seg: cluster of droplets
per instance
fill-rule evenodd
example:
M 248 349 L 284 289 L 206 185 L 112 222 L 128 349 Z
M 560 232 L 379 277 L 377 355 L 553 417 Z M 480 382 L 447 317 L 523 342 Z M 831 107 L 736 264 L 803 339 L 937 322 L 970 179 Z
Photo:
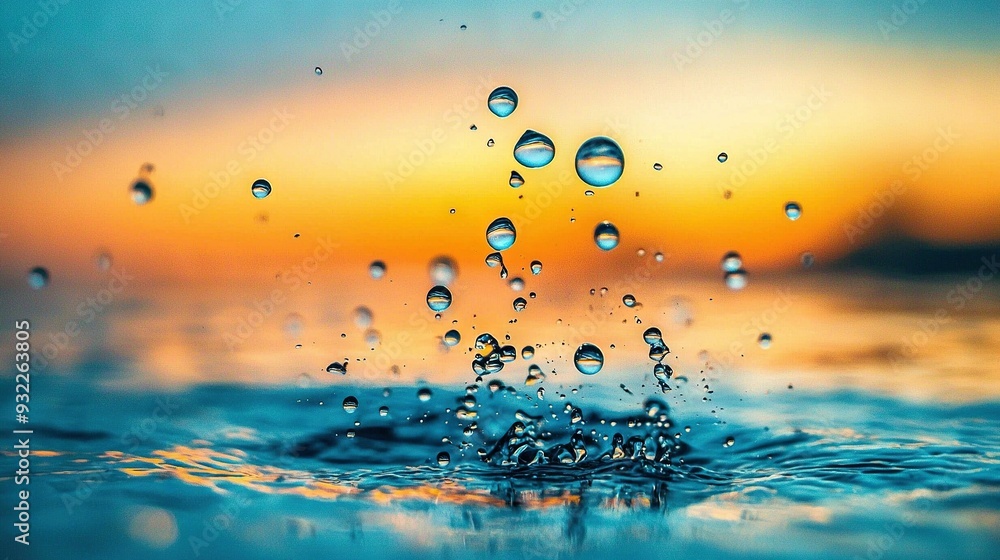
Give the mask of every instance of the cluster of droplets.
M 726 286 L 732 290 L 740 290 L 747 286 L 747 273 L 743 266 L 743 261 L 741 256 L 738 252 L 730 251 L 724 255 L 720 265 L 724 273 L 724 278 Z
M 663 359 L 671 352 L 664 342 L 661 330 L 656 327 L 648 327 L 643 334 L 643 340 L 649 347 L 648 357 L 655 362 L 653 369 L 653 375 L 661 391 L 665 393 L 671 389 L 668 383 L 673 374 L 673 370 L 668 364 L 664 364 Z

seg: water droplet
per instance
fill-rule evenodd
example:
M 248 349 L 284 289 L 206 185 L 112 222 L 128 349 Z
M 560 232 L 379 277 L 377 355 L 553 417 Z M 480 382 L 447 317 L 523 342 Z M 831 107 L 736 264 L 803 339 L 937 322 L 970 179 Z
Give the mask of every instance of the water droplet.
M 542 369 L 536 364 L 529 365 L 529 367 L 527 376 L 525 380 L 525 385 L 529 386 L 544 382 L 546 378 L 546 375 Z
M 258 199 L 262 199 L 268 196 L 272 190 L 271 184 L 266 179 L 260 178 L 252 183 L 251 191 L 253 196 Z
M 526 306 L 527 302 L 524 297 L 517 297 L 513 302 L 513 308 L 516 312 L 520 312 L 524 310 Z
M 609 251 L 617 247 L 619 240 L 619 231 L 612 223 L 605 221 L 597 225 L 594 234 L 594 239 L 598 247 L 605 251 Z
M 456 263 L 450 257 L 444 256 L 439 256 L 431 261 L 429 267 L 429 272 L 432 282 L 438 285 L 449 285 L 456 279 L 458 272 L 458 268 Z
M 813 253 L 809 252 L 805 252 L 800 255 L 800 260 L 802 267 L 807 269 L 813 267 L 815 260 Z
M 535 260 L 530 263 L 530 268 L 533 275 L 539 275 L 542 270 L 542 265 L 541 261 Z
M 516 239 L 516 232 L 513 224 L 510 219 L 503 217 L 493 220 L 486 230 L 487 242 L 495 251 L 502 251 L 507 249 L 513 245 Z
M 367 329 L 364 333 L 364 339 L 366 343 L 370 347 L 378 346 L 381 342 L 381 334 L 378 330 L 372 329 Z
M 602 136 L 598 136 L 585 141 L 579 149 L 576 155 L 576 170 L 579 177 L 587 184 L 597 187 L 606 187 L 614 183 L 621 177 L 624 167 L 624 155 L 619 145 L 612 139 Z
M 448 288 L 441 286 L 435 286 L 428 291 L 426 299 L 428 307 L 433 311 L 438 312 L 448 309 L 452 302 L 452 295 Z
M 527 360 L 533 358 L 535 352 L 534 347 L 529 345 L 522 348 L 521 353 L 522 358 Z
M 516 171 L 512 170 L 509 181 L 509 185 L 514 188 L 518 188 L 523 185 L 525 181 L 521 175 Z
M 525 131 L 516 144 L 513 152 L 515 160 L 526 167 L 533 168 L 537 168 L 545 166 L 553 160 L 555 153 L 554 143 L 547 136 L 530 129 Z
M 657 162 L 653 164 L 653 169 L 656 171 L 661 171 L 663 168 L 662 164 L 661 164 Z
M 314 70 L 314 71 L 317 76 L 321 76 L 323 73 L 322 67 L 316 66 Z
M 382 406 L 379 408 L 379 412 L 380 416 L 384 417 L 388 416 L 389 412 L 389 407 L 387 406 Z
M 725 282 L 728 288 L 732 290 L 740 290 L 746 287 L 748 280 L 746 270 L 740 269 L 735 271 L 726 273 L 725 278 Z
M 516 92 L 508 86 L 501 86 L 492 91 L 488 99 L 488 107 L 491 112 L 500 118 L 504 118 L 513 113 L 517 106 L 518 102 L 518 98 Z
M 654 260 L 659 263 L 662 263 L 665 259 L 664 253 L 658 252 L 654 254 Z
M 720 163 L 725 163 L 728 159 L 728 155 L 726 152 L 722 152 L 718 154 L 717 159 Z
M 357 410 L 358 406 L 358 399 L 353 396 L 348 396 L 344 398 L 342 405 L 343 405 L 343 410 L 349 414 L 353 414 Z
M 785 213 L 789 220 L 794 221 L 801 217 L 802 211 L 800 205 L 796 202 L 787 202 L 784 208 Z
M 653 345 L 662 343 L 662 334 L 660 330 L 656 327 L 650 327 L 644 331 L 643 336 L 644 341 L 649 345 Z
M 668 405 L 664 402 L 655 398 L 648 398 L 644 404 L 644 409 L 649 417 L 654 418 L 658 416 L 662 413 L 667 413 L 668 409 Z
M 634 307 L 637 303 L 634 295 L 630 294 L 625 294 L 622 299 L 623 303 L 626 307 Z
M 459 344 L 461 340 L 461 336 L 458 330 L 453 329 L 446 332 L 442 339 L 444 344 L 449 347 L 453 347 Z
M 450 463 L 451 459 L 449 453 L 445 452 L 441 452 L 437 455 L 436 460 L 439 466 L 444 467 Z
M 644 257 L 646 254 L 646 250 L 641 248 L 639 249 L 638 249 L 636 253 L 639 258 Z
M 418 390 L 417 396 L 420 402 L 426 402 L 430 400 L 432 396 L 432 391 L 428 388 L 422 388 Z
M 597 373 L 602 369 L 604 361 L 603 353 L 597 346 L 590 343 L 583 343 L 576 351 L 574 357 L 574 363 L 577 369 L 582 373 L 588 375 L 592 375 Z
M 382 261 L 373 261 L 369 267 L 369 271 L 371 278 L 376 279 L 381 279 L 386 273 L 386 264 Z
M 467 25 L 463 24 L 461 25 L 460 26 L 460 30 L 465 30 L 467 29 Z
M 734 445 L 735 443 L 735 438 L 731 437 L 728 437 L 724 443 L 724 447 L 730 447 Z
M 758 344 L 762 349 L 766 349 L 770 348 L 772 341 L 772 336 L 768 333 L 761 333 L 758 339 Z
M 523 290 L 525 286 L 525 283 L 523 279 L 519 277 L 515 277 L 509 281 L 509 285 L 511 289 L 518 292 Z
M 151 184 L 147 181 L 143 179 L 136 179 L 132 184 L 130 190 L 133 202 L 138 205 L 144 205 L 152 200 L 154 192 Z
M 491 139 L 488 139 L 486 144 L 488 148 L 494 147 L 495 146 L 495 142 L 493 138 L 489 138 Z
M 370 327 L 373 321 L 373 314 L 371 310 L 363 305 L 353 309 L 352 316 L 353 321 L 357 328 L 362 329 L 366 329 Z
M 333 362 L 327 366 L 326 370 L 328 373 L 335 374 L 346 375 L 347 371 L 347 363 Z
M 30 287 L 36 290 L 46 287 L 49 282 L 49 273 L 47 269 L 43 267 L 35 267 L 28 272 L 28 282 Z
M 669 349 L 664 345 L 660 343 L 650 344 L 650 348 L 648 356 L 652 360 L 658 362 L 662 361 L 666 354 L 669 353 Z
M 742 257 L 738 252 L 730 251 L 725 254 L 722 259 L 720 265 L 724 272 L 734 272 L 742 268 L 743 264 Z

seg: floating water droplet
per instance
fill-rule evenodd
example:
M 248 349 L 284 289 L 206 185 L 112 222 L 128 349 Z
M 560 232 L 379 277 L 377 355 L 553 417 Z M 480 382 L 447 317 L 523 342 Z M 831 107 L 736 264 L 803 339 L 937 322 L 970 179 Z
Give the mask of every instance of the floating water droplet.
M 373 347 L 379 345 L 381 342 L 381 335 L 379 331 L 374 329 L 367 329 L 364 333 L 364 339 L 366 343 L 369 347 Z
M 665 259 L 665 255 L 661 252 L 656 252 L 654 256 L 654 260 L 659 263 L 662 263 Z
M 784 208 L 784 211 L 789 220 L 794 221 L 801 217 L 802 211 L 800 205 L 796 202 L 787 202 Z
M 554 144 L 547 136 L 530 129 L 525 131 L 516 144 L 513 152 L 515 160 L 526 167 L 533 168 L 537 168 L 545 166 L 553 160 L 555 152 Z
M 418 390 L 417 396 L 420 402 L 426 402 L 430 400 L 432 396 L 432 391 L 428 388 L 422 388 Z
M 449 453 L 445 452 L 441 452 L 437 455 L 436 460 L 439 466 L 444 467 L 450 463 L 451 459 Z
M 353 309 L 352 316 L 353 321 L 357 328 L 362 329 L 366 329 L 370 327 L 373 321 L 373 314 L 371 310 L 363 305 Z
M 460 30 L 465 30 L 467 29 L 467 25 L 463 24 L 461 25 L 460 26 Z
M 29 285 L 32 289 L 38 290 L 47 286 L 49 282 L 49 273 L 47 269 L 43 267 L 35 267 L 29 271 L 27 280 Z
M 132 184 L 130 188 L 131 196 L 134 203 L 138 205 L 144 205 L 152 200 L 154 192 L 151 184 L 147 181 L 143 179 L 136 179 Z
M 800 255 L 800 260 L 802 267 L 807 269 L 813 267 L 815 260 L 813 253 L 809 252 L 805 252 Z
M 724 447 L 730 447 L 734 445 L 735 443 L 735 438 L 731 437 L 728 437 L 724 443 Z
M 513 245 L 516 239 L 516 232 L 513 224 L 510 219 L 503 217 L 493 220 L 486 230 L 487 242 L 495 251 L 502 251 L 507 249 Z
M 342 405 L 344 410 L 349 414 L 353 414 L 357 410 L 359 402 L 357 398 L 353 396 L 348 396 L 344 398 Z
M 386 273 L 386 264 L 382 261 L 373 261 L 369 267 L 369 271 L 371 278 L 376 279 L 381 279 Z
M 442 339 L 444 344 L 449 347 L 453 347 L 459 344 L 461 340 L 461 336 L 458 330 L 453 329 L 446 332 Z
M 650 344 L 650 348 L 648 356 L 652 360 L 658 362 L 662 361 L 666 354 L 669 353 L 669 349 L 664 345 L 660 343 Z
M 725 254 L 722 259 L 720 265 L 724 272 L 734 272 L 742 268 L 743 264 L 742 257 L 738 252 L 730 251 Z
M 491 139 L 488 139 L 486 144 L 488 148 L 494 147 L 495 146 L 495 142 L 493 138 L 489 138 Z
M 772 341 L 772 336 L 768 333 L 761 333 L 758 339 L 758 344 L 762 349 L 766 349 L 770 348 Z
M 272 189 L 271 184 L 266 179 L 260 178 L 252 183 L 251 191 L 253 196 L 258 199 L 262 199 L 267 197 L 271 193 Z
M 588 375 L 592 375 L 597 373 L 602 369 L 604 361 L 603 353 L 597 346 L 590 343 L 583 343 L 576 351 L 574 357 L 574 364 L 581 373 Z
M 644 409 L 649 417 L 654 418 L 660 415 L 661 413 L 666 414 L 668 411 L 668 405 L 664 402 L 656 398 L 649 398 L 644 403 Z
M 662 164 L 661 164 L 657 162 L 653 164 L 653 169 L 656 171 L 661 171 L 663 168 Z
M 513 302 L 513 308 L 516 312 L 520 312 L 524 310 L 526 306 L 527 302 L 524 297 L 517 297 Z
M 544 397 L 545 391 L 544 387 L 539 387 L 537 391 L 536 390 L 536 395 L 539 400 L 544 400 Z
M 535 260 L 530 263 L 530 268 L 533 275 L 539 275 L 542 270 L 542 261 Z
M 508 86 L 502 86 L 493 90 L 489 96 L 488 101 L 488 107 L 491 112 L 500 118 L 504 118 L 513 113 L 517 106 L 518 102 L 518 98 L 516 92 Z
M 452 302 L 452 295 L 448 288 L 441 286 L 435 286 L 428 291 L 426 299 L 428 307 L 433 311 L 438 312 L 448 309 Z
M 538 366 L 532 363 L 529 367 L 527 376 L 525 380 L 525 385 L 529 386 L 544 382 L 546 378 L 544 371 Z
M 458 274 L 458 267 L 454 260 L 446 256 L 439 256 L 431 261 L 429 267 L 429 272 L 432 282 L 439 285 L 449 285 L 454 281 Z
M 322 67 L 316 66 L 314 70 L 315 74 L 318 76 L 322 75 L 323 73 Z
M 522 348 L 521 353 L 522 358 L 527 360 L 533 358 L 535 352 L 534 347 L 529 345 Z
M 649 345 L 659 344 L 662 343 L 662 334 L 660 330 L 656 327 L 650 327 L 644 331 L 643 336 L 644 341 Z
M 726 273 L 725 278 L 725 282 L 728 288 L 732 290 L 740 290 L 746 287 L 748 280 L 746 270 L 740 269 L 735 271 Z
M 525 283 L 523 279 L 519 277 L 515 277 L 509 281 L 509 285 L 511 289 L 518 292 L 523 290 L 525 286 Z
M 594 233 L 594 239 L 598 247 L 605 251 L 609 251 L 617 247 L 619 240 L 619 231 L 612 223 L 605 221 L 598 224 Z
M 521 175 L 516 171 L 512 170 L 509 181 L 509 185 L 514 188 L 518 188 L 523 185 L 525 181 Z
M 725 163 L 728 159 L 728 155 L 726 152 L 722 152 L 718 154 L 717 159 L 720 163 Z
M 623 303 L 626 307 L 633 307 L 637 304 L 636 299 L 633 294 L 625 294 L 622 299 Z
M 347 363 L 333 362 L 327 366 L 326 370 L 328 373 L 335 374 L 346 375 L 347 371 Z
M 585 141 L 578 150 L 576 157 L 576 170 L 579 177 L 587 184 L 597 187 L 606 187 L 614 183 L 621 177 L 624 167 L 624 155 L 619 145 L 609 137 L 599 136 Z
M 380 416 L 384 417 L 388 416 L 389 412 L 390 411 L 388 406 L 382 406 L 379 408 L 379 412 Z

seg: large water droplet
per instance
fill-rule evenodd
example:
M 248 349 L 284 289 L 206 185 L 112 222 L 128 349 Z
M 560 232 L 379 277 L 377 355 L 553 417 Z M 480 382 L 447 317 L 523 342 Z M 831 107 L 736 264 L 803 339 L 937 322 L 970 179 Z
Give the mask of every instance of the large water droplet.
M 426 299 L 428 307 L 433 311 L 438 312 L 446 310 L 452 304 L 452 295 L 448 288 L 441 286 L 435 286 L 428 291 Z
M 656 327 L 650 327 L 644 331 L 643 336 L 644 341 L 649 345 L 653 345 L 662 343 L 662 334 L 660 330 Z
M 136 179 L 132 184 L 130 188 L 131 196 L 134 203 L 138 205 L 143 205 L 151 201 L 153 197 L 153 189 L 151 184 L 147 181 L 143 179 Z
M 583 343 L 576 351 L 574 357 L 574 364 L 581 373 L 588 375 L 592 375 L 597 373 L 602 369 L 604 361 L 603 353 L 596 345 L 589 343 Z
M 28 272 L 28 282 L 30 287 L 36 290 L 43 288 L 49 284 L 49 273 L 47 269 L 43 267 L 35 267 Z
M 526 167 L 533 168 L 537 168 L 545 166 L 553 160 L 555 152 L 554 143 L 546 136 L 529 128 L 520 138 L 516 144 L 513 152 L 515 160 Z
M 271 184 L 266 179 L 260 178 L 252 183 L 251 191 L 253 196 L 258 199 L 262 199 L 268 196 L 272 190 Z
M 505 118 L 514 112 L 518 103 L 518 98 L 516 92 L 508 86 L 501 86 L 492 91 L 488 99 L 488 107 L 492 113 L 501 118 Z
M 789 220 L 795 221 L 801 217 L 802 211 L 800 205 L 796 202 L 787 202 L 784 208 L 785 213 Z
M 512 170 L 509 181 L 509 185 L 514 188 L 518 188 L 523 185 L 525 181 L 521 175 L 516 171 Z
M 497 251 L 502 251 L 507 249 L 513 245 L 516 239 L 516 232 L 513 224 L 509 218 L 502 217 L 494 220 L 488 227 L 486 232 L 488 244 Z
M 743 262 L 740 254 L 734 251 L 730 251 L 724 255 L 720 265 L 723 271 L 728 272 L 734 272 L 742 268 Z
M 597 225 L 594 234 L 594 239 L 598 247 L 605 251 L 609 251 L 617 247 L 619 240 L 619 231 L 612 223 L 605 221 Z
M 613 140 L 607 137 L 599 136 L 590 139 L 583 143 L 576 154 L 576 171 L 580 178 L 587 184 L 597 187 L 605 187 L 611 185 L 621 177 L 624 167 L 624 155 L 619 145 Z
M 344 399 L 342 404 L 345 412 L 352 414 L 357 410 L 358 406 L 358 399 L 353 396 L 349 396 Z
M 369 271 L 371 278 L 376 279 L 381 279 L 386 273 L 386 264 L 382 261 L 373 261 L 369 267 Z

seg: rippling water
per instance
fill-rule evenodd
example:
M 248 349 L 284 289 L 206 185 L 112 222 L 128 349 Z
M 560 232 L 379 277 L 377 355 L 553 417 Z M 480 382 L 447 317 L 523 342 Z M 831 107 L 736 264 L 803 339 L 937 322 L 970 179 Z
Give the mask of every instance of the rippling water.
M 643 386 L 547 385 L 545 400 L 539 401 L 533 386 L 490 391 L 484 382 L 475 394 L 477 417 L 456 418 L 466 386 L 434 386 L 430 400 L 419 400 L 417 386 L 378 387 L 260 388 L 209 385 L 174 393 L 101 392 L 78 387 L 40 404 L 35 431 L 34 479 L 34 536 L 63 557 L 238 558 L 297 557 L 316 554 L 355 558 L 420 557 L 599 558 L 629 554 L 658 557 L 695 553 L 711 557 L 809 557 L 839 558 L 986 557 L 996 550 L 1000 519 L 1000 403 L 949 405 L 892 399 L 859 392 L 809 392 L 791 387 L 751 397 L 719 373 L 706 378 L 674 379 L 673 390 L 663 395 L 650 374 Z M 526 464 L 536 446 L 552 457 L 577 434 L 586 455 L 573 464 Z M 510 465 L 489 454 L 518 421 L 523 427 Z M 644 403 L 653 396 L 669 407 L 650 414 Z M 355 396 L 360 404 L 352 415 L 341 406 L 345 396 Z M 442 451 L 451 457 L 447 466 L 438 465 Z M 580 407 L 580 421 L 573 423 L 572 409 Z M 474 421 L 478 430 L 462 433 Z

